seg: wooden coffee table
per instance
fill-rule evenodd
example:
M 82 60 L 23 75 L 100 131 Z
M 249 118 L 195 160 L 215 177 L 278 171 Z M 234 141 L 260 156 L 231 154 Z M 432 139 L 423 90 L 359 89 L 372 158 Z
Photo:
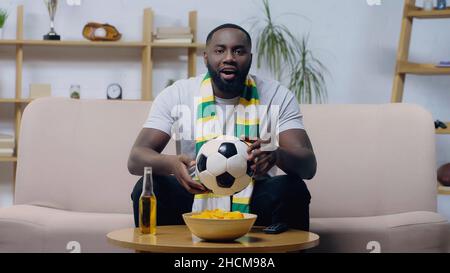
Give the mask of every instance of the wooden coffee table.
M 139 229 L 131 228 L 114 231 L 107 234 L 107 238 L 110 243 L 117 246 L 136 250 L 138 252 L 186 253 L 244 253 L 249 252 L 253 253 L 262 252 L 270 253 L 279 252 L 294 252 L 311 248 L 319 245 L 319 235 L 309 232 L 291 229 L 283 233 L 274 235 L 270 234 L 266 234 L 262 231 L 263 227 L 255 227 L 246 235 L 232 242 L 210 242 L 204 241 L 193 235 L 185 225 L 179 226 L 157 226 L 157 235 L 144 235 L 140 233 Z

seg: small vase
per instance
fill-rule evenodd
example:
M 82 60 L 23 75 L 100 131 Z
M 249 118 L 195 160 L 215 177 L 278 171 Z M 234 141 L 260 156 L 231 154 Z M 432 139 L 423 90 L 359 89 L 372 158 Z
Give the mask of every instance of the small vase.
M 432 0 L 424 0 L 423 3 L 423 9 L 426 11 L 432 11 L 434 7 L 434 1 Z
M 4 33 L 3 29 L 4 28 L 0 28 L 0 39 L 3 39 L 3 31 Z

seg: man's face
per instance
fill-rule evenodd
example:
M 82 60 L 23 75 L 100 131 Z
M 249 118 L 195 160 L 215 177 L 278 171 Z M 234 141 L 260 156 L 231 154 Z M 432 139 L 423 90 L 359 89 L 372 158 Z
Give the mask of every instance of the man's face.
M 236 92 L 242 92 L 247 75 L 250 69 L 252 60 L 251 47 L 245 33 L 237 29 L 231 28 L 226 28 L 218 30 L 214 33 L 208 45 L 204 54 L 204 60 L 210 75 L 214 83 L 219 90 L 225 93 Z

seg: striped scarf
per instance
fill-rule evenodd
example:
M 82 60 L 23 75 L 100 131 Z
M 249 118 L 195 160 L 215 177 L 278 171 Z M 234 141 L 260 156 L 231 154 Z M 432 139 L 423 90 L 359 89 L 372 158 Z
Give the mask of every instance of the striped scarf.
M 233 114 L 234 118 L 230 120 L 231 124 L 227 124 L 227 128 L 234 128 L 234 135 L 248 143 L 255 140 L 259 135 L 259 122 L 257 107 L 259 104 L 259 97 L 255 82 L 248 74 L 245 84 L 245 88 L 240 97 L 238 106 L 242 106 L 240 110 Z M 196 147 L 196 156 L 200 149 L 207 141 L 220 136 L 215 129 L 220 125 L 219 118 L 216 112 L 215 106 L 215 102 L 210 75 L 207 73 L 201 82 L 200 91 L 201 96 L 196 102 L 195 133 Z M 250 200 L 253 190 L 253 178 L 251 183 L 242 191 L 233 195 L 232 197 L 210 193 L 195 195 L 192 211 L 196 212 L 199 211 L 215 209 L 221 209 L 225 211 L 238 211 L 248 213 L 249 209 Z M 197 176 L 193 179 L 199 180 Z

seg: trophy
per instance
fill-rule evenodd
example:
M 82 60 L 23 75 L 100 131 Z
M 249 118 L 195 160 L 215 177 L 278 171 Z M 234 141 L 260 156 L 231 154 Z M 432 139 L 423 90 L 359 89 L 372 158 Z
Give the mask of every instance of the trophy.
M 58 1 L 59 0 L 44 0 L 44 2 L 46 5 L 47 6 L 50 18 L 50 28 L 51 28 L 49 33 L 43 36 L 43 39 L 46 40 L 59 40 L 61 39 L 60 35 L 57 34 L 54 29 L 54 19 L 57 7 Z

